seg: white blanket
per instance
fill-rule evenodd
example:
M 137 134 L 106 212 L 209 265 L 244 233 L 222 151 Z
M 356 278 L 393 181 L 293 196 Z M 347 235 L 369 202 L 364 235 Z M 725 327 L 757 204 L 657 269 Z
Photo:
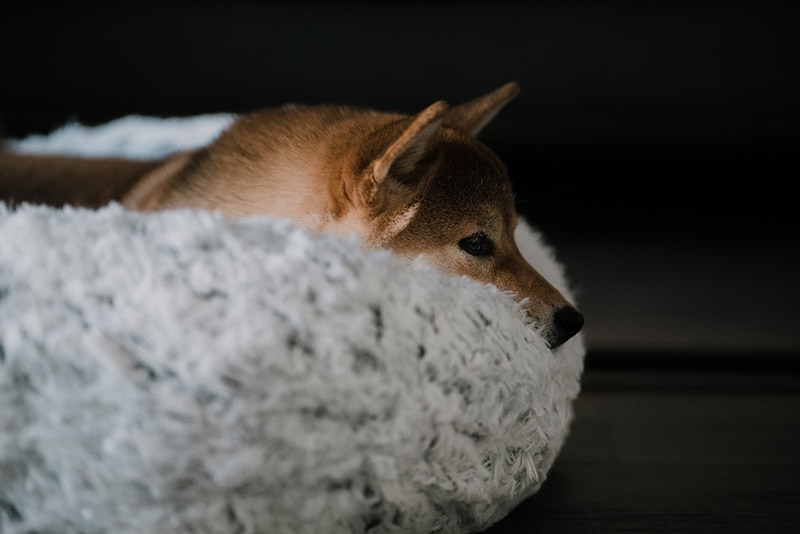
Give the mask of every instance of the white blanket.
M 539 488 L 567 437 L 585 349 L 580 334 L 552 352 L 527 324 L 517 303 L 494 288 L 400 261 L 385 251 L 364 251 L 352 240 L 309 232 L 284 221 L 261 217 L 233 223 L 216 214 L 189 211 L 137 214 L 113 206 L 97 211 L 22 206 L 14 211 L 0 208 L 0 532 L 165 533 L 475 532 L 486 528 Z M 214 131 L 192 141 L 177 128 L 153 129 L 154 119 L 133 117 L 143 125 L 117 140 L 114 154 L 143 157 L 209 141 Z M 537 233 L 523 222 L 517 232 L 520 247 L 535 267 L 569 295 L 562 268 Z M 92 153 L 94 129 L 82 129 L 73 146 L 49 147 L 60 152 Z M 182 120 L 187 132 L 212 116 Z M 35 139 L 39 150 L 49 150 L 45 139 Z M 113 136 L 107 128 L 97 142 Z

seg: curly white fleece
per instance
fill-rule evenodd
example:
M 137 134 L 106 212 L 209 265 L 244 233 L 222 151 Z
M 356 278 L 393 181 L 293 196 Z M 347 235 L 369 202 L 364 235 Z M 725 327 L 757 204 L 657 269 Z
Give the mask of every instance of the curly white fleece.
M 518 304 L 492 287 L 400 261 L 385 251 L 364 251 L 352 240 L 302 230 L 283 220 L 256 218 L 233 223 L 216 214 L 186 210 L 143 215 L 113 206 L 97 211 L 22 206 L 14 211 L 0 209 L 0 533 L 232 533 L 475 532 L 486 528 L 539 488 L 567 436 L 582 372 L 584 345 L 579 335 L 552 352 L 527 324 Z M 563 271 L 538 233 L 522 222 L 516 237 L 531 263 L 569 294 Z

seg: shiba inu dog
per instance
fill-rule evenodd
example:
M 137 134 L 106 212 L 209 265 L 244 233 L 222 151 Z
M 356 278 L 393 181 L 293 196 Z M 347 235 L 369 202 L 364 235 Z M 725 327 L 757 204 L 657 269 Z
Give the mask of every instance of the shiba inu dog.
M 239 116 L 212 144 L 159 161 L 143 162 L 108 159 L 80 159 L 58 156 L 0 155 L 0 198 L 9 202 L 39 202 L 58 206 L 68 204 L 95 208 L 116 200 L 133 210 L 149 211 L 179 208 L 218 210 L 232 218 L 262 215 L 290 218 L 297 224 L 320 231 L 356 236 L 366 248 L 388 248 L 401 257 L 420 258 L 445 272 L 495 285 L 521 302 L 541 336 L 554 349 L 576 334 L 583 327 L 583 316 L 524 259 L 513 238 L 517 220 L 514 198 L 506 167 L 493 151 L 476 139 L 477 134 L 519 91 L 518 85 L 512 82 L 469 102 L 452 107 L 440 100 L 414 115 L 342 106 L 282 106 Z

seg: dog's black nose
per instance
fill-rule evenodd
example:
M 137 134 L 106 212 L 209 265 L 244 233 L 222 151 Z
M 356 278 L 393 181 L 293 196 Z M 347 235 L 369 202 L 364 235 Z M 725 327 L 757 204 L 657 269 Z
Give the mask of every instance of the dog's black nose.
M 584 322 L 584 317 L 577 309 L 571 306 L 566 306 L 555 311 L 553 317 L 555 328 L 555 339 L 551 345 L 552 349 L 562 344 L 579 332 L 583 326 Z

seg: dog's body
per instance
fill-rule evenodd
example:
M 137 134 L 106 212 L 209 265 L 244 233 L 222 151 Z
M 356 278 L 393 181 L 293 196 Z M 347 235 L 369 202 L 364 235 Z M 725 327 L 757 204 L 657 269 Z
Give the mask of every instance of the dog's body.
M 337 106 L 285 106 L 241 116 L 209 146 L 173 156 L 162 162 L 137 162 L 118 160 L 80 160 L 51 156 L 0 155 L 0 199 L 15 202 L 40 202 L 59 206 L 68 204 L 97 207 L 117 199 L 129 208 L 146 211 L 179 208 L 218 210 L 233 218 L 261 215 L 291 218 L 299 225 L 345 235 L 356 235 L 364 246 L 387 248 L 406 258 L 419 257 L 446 272 L 493 284 L 520 299 L 551 348 L 561 344 L 582 329 L 583 317 L 522 256 L 513 238 L 517 222 L 512 191 L 505 166 L 491 150 L 474 137 L 519 91 L 513 82 L 484 96 L 453 108 L 439 101 L 414 116 Z

